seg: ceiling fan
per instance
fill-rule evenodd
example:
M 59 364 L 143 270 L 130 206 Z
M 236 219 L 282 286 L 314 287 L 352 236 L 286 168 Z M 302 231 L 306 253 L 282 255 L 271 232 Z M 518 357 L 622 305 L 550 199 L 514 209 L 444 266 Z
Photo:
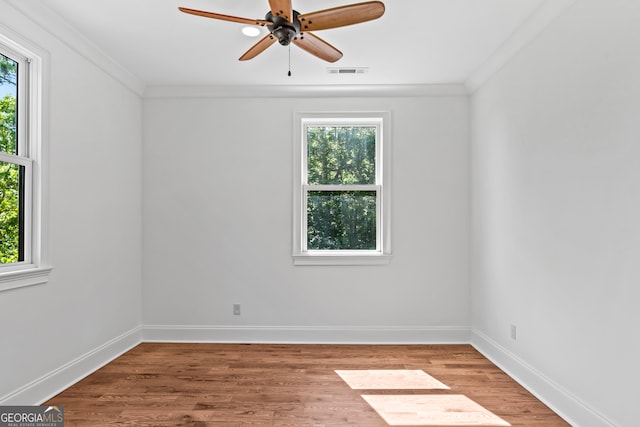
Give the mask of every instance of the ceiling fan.
M 264 19 L 250 19 L 180 7 L 179 10 L 185 13 L 210 18 L 257 26 L 265 26 L 270 32 L 254 45 L 238 59 L 242 61 L 249 60 L 257 56 L 277 41 L 283 46 L 287 46 L 292 43 L 311 54 L 328 62 L 334 62 L 343 57 L 343 53 L 310 31 L 322 30 L 352 25 L 376 19 L 382 16 L 385 10 L 384 4 L 380 1 L 372 1 L 336 7 L 309 13 L 302 14 L 292 9 L 291 0 L 269 0 L 270 9 Z

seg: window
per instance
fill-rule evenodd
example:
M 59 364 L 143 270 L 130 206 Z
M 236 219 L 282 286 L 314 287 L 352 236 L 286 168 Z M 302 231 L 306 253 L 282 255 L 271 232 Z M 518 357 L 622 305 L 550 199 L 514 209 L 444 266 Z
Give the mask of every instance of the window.
M 43 267 L 41 237 L 42 226 L 41 215 L 42 174 L 41 149 L 41 90 L 40 86 L 41 68 L 41 59 L 13 41 L 0 35 L 0 291 L 13 288 L 47 282 L 46 278 L 50 268 Z
M 298 114 L 296 118 L 294 200 L 294 264 L 379 264 L 388 263 L 390 255 L 389 210 L 389 134 L 388 113 L 333 114 Z

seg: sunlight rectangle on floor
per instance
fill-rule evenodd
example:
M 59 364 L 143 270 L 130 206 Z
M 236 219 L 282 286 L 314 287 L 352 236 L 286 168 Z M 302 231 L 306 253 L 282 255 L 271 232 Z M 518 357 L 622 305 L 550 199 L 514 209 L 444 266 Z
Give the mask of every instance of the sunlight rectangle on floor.
M 465 396 L 461 395 L 362 395 L 363 399 L 384 419 L 387 424 L 394 426 L 410 425 L 415 426 L 509 426 L 511 425 Z
M 336 370 L 335 372 L 353 389 L 361 390 L 366 389 L 370 390 L 377 389 L 395 390 L 418 389 L 449 389 L 449 387 L 421 370 Z

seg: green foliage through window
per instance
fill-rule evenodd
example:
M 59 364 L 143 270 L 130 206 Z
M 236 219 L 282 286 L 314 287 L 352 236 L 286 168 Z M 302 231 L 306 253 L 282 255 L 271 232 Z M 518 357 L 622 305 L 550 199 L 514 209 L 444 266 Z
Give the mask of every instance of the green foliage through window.
M 0 162 L 0 264 L 16 262 L 22 260 L 20 248 L 20 227 L 21 223 L 20 212 L 20 186 L 24 168 L 21 166 L 9 163 Z
M 307 194 L 307 250 L 377 250 L 377 210 L 376 169 L 376 126 L 350 126 L 310 126 L 306 128 L 307 136 L 307 182 L 309 190 Z
M 375 184 L 376 127 L 308 127 L 307 132 L 308 158 L 308 184 L 337 184 L 341 185 L 354 184 Z
M 9 58 L 5 56 L 0 53 L 0 86 L 17 86 L 17 63 Z
M 308 217 L 307 250 L 376 250 L 376 191 L 309 191 L 307 204 Z
M 13 163 L 2 161 L 0 165 L 0 264 L 17 262 L 22 260 L 21 236 L 22 220 L 20 213 L 21 209 L 21 186 L 23 182 L 24 167 Z M 0 153 L 18 154 L 17 123 L 17 63 L 0 53 Z
M 4 98 L 0 99 L 0 152 L 15 154 L 17 154 L 17 134 L 16 130 L 17 118 L 17 108 L 15 96 L 7 95 Z

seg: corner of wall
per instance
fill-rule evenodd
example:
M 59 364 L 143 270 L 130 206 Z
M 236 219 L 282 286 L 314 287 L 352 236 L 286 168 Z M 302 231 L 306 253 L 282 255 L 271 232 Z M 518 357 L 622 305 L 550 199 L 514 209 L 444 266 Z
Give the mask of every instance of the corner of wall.
M 143 96 L 145 85 L 143 81 L 106 54 L 97 46 L 70 25 L 62 18 L 41 2 L 29 2 L 13 0 L 6 0 L 10 5 L 29 19 L 64 43 L 76 52 L 101 69 L 140 97 Z
M 575 0 L 547 0 L 538 8 L 534 12 L 492 55 L 476 70 L 468 77 L 464 84 L 471 95 L 475 92 L 516 55 L 525 46 L 543 32 L 545 28 L 573 4 L 577 1 Z
M 31 405 L 35 402 L 43 403 L 62 391 L 136 346 L 141 342 L 142 328 L 139 326 L 134 328 L 46 374 L 4 396 L 0 397 L 0 405 Z
M 471 329 L 471 345 L 512 378 L 572 425 L 576 426 L 607 427 L 615 427 L 614 423 L 592 409 L 575 396 L 546 376 L 477 329 Z

